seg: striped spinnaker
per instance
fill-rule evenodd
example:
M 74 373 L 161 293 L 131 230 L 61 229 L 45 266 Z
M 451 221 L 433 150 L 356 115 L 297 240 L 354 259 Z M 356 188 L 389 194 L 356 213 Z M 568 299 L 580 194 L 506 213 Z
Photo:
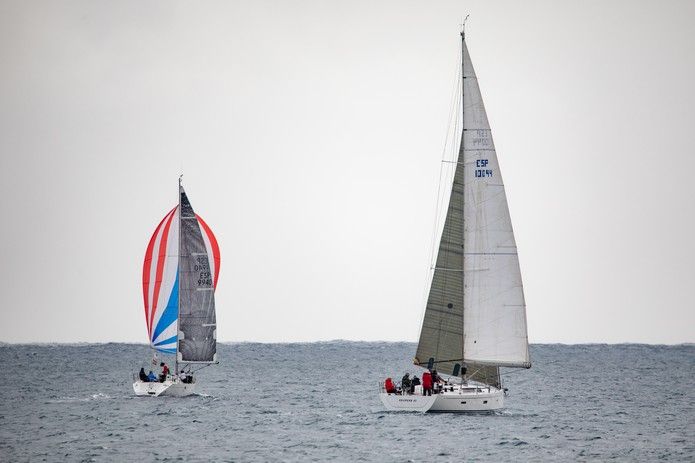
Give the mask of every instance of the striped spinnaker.
M 172 354 L 176 353 L 177 335 L 177 325 L 179 310 L 179 261 L 180 207 L 176 206 L 166 214 L 153 233 L 146 250 L 143 267 L 143 294 L 146 324 L 149 341 L 152 347 L 161 352 Z M 210 266 L 210 275 L 213 279 L 213 289 L 217 286 L 220 264 L 220 256 L 218 243 L 212 231 L 199 215 L 194 214 L 204 243 Z

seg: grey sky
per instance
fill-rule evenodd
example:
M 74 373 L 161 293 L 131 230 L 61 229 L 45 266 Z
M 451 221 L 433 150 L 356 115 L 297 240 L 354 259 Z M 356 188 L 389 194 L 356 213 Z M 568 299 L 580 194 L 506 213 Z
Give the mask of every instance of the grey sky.
M 176 203 L 176 181 L 181 167 L 192 204 L 217 234 L 223 257 L 217 294 L 219 334 L 221 341 L 416 340 L 423 306 L 424 275 L 428 266 L 439 165 L 459 47 L 458 25 L 468 12 L 467 41 L 481 86 L 505 182 L 520 255 L 531 342 L 632 342 L 671 343 L 695 341 L 695 204 L 695 27 L 695 1 L 485 2 L 379 2 L 295 1 L 258 2 L 0 1 L 0 257 L 0 341 L 146 341 L 141 292 L 141 265 L 147 241 L 159 220 Z

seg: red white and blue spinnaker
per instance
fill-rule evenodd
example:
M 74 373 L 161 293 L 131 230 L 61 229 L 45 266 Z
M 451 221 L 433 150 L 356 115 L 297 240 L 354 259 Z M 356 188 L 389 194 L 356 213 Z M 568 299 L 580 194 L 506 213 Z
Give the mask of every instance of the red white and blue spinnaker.
M 214 327 L 211 334 L 205 334 L 205 341 L 214 341 L 216 337 L 214 305 L 214 294 L 197 298 L 197 292 L 208 290 L 213 294 L 218 280 L 220 265 L 220 255 L 217 241 L 210 227 L 193 210 L 182 187 L 179 188 L 180 203 L 166 214 L 153 233 L 146 250 L 143 267 L 143 293 L 146 324 L 150 346 L 158 351 L 169 354 L 177 354 L 177 345 L 181 328 L 179 313 L 189 313 L 196 310 L 197 317 L 202 309 L 207 322 L 201 326 Z M 180 361 L 209 362 L 214 360 L 215 350 L 213 345 L 212 352 L 190 351 L 189 358 L 181 358 Z M 180 310 L 184 304 L 188 304 L 187 310 Z M 195 335 L 188 338 L 195 342 Z M 181 209 L 185 212 L 181 218 Z

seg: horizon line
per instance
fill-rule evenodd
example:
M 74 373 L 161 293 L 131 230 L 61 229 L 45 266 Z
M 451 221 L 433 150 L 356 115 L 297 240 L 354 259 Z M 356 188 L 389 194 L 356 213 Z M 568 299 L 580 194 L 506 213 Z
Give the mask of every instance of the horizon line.
M 269 345 L 278 344 L 325 344 L 332 343 L 397 344 L 405 343 L 410 344 L 416 344 L 417 341 L 400 340 L 396 341 L 380 340 L 361 340 L 339 339 L 333 339 L 331 340 L 293 341 L 218 341 L 219 344 L 228 345 L 253 344 L 265 344 Z M 82 345 L 95 345 L 118 344 L 150 346 L 150 343 L 140 342 L 116 341 L 19 341 L 16 342 L 0 340 L 0 347 L 7 346 L 40 346 L 63 345 L 69 346 Z M 553 345 L 576 346 L 606 345 L 610 346 L 629 345 L 664 346 L 695 346 L 695 341 L 688 341 L 672 343 L 658 343 L 627 341 L 615 342 L 602 342 L 598 341 L 576 342 L 552 342 L 529 342 L 529 345 Z

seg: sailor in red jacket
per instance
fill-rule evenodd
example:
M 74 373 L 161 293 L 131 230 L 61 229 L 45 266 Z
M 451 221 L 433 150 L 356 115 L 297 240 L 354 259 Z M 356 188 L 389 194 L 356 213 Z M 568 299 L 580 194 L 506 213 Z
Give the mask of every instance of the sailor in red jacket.
M 427 371 L 423 373 L 422 377 L 423 395 L 427 395 L 430 396 L 432 395 L 432 377 L 430 372 L 428 371 Z
M 162 372 L 160 376 L 160 382 L 164 382 L 166 380 L 167 376 L 169 373 L 169 369 L 167 365 L 163 362 L 161 362 L 160 365 L 162 368 Z

